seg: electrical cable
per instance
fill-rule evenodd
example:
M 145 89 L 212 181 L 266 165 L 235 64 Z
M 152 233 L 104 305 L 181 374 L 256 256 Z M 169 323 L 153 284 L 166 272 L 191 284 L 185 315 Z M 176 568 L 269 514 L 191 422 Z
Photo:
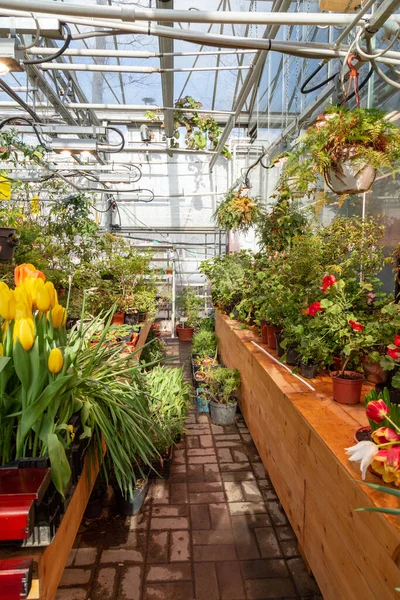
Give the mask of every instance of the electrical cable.
M 40 26 L 39 22 L 36 16 L 32 11 L 30 14 L 34 21 L 36 26 L 36 33 L 33 41 L 28 45 L 23 45 L 18 46 L 18 50 L 23 51 L 25 51 L 36 46 L 40 38 L 40 32 L 41 34 Z
M 307 79 L 303 84 L 300 90 L 301 94 L 308 94 L 313 92 L 321 88 L 325 85 L 331 81 L 340 74 L 340 70 L 322 82 L 309 89 L 305 89 L 307 85 L 318 73 L 321 69 L 324 66 L 325 62 L 321 62 L 317 68 Z M 371 67 L 368 73 L 360 85 L 358 89 L 360 90 L 366 85 L 373 73 L 373 68 Z M 347 101 L 352 99 L 355 95 L 355 92 L 353 92 L 348 96 Z
M 119 144 L 98 144 L 98 150 L 101 151 L 105 152 L 114 153 L 121 152 L 125 146 L 125 138 L 123 134 L 118 128 L 110 126 L 106 126 L 106 130 L 111 130 L 117 132 L 121 138 L 121 143 Z M 109 148 L 117 148 L 116 150 L 112 150 Z
M 400 25 L 399 27 L 394 35 L 393 39 L 385 49 L 381 49 L 378 53 L 374 54 L 367 54 L 360 46 L 360 41 L 361 35 L 365 32 L 360 31 L 356 38 L 355 42 L 357 50 L 360 56 L 368 60 L 375 59 L 385 55 L 394 45 L 398 39 L 400 35 Z
M 374 59 L 370 59 L 370 61 L 374 70 L 381 79 L 393 87 L 400 89 L 400 82 L 397 82 L 388 77 L 379 67 Z M 370 40 L 366 40 L 368 52 L 372 53 L 372 45 Z M 396 69 L 396 74 L 398 74 L 397 70 Z
M 26 118 L 21 116 L 22 117 L 9 117 L 0 121 L 0 130 L 8 123 L 12 122 L 13 121 L 23 121 L 27 123 L 32 127 L 41 146 L 42 146 L 48 151 L 49 151 L 49 147 L 48 147 L 46 142 L 45 141 L 41 136 L 41 134 L 38 129 L 38 124 L 40 127 L 40 124 L 34 122 Z
M 56 59 L 62 55 L 69 46 L 71 42 L 72 38 L 72 34 L 70 28 L 67 23 L 61 23 L 61 25 L 65 30 L 67 32 L 67 36 L 65 41 L 62 47 L 55 53 L 53 55 L 44 57 L 45 58 L 31 59 L 22 61 L 24 65 L 34 65 L 41 64 L 45 62 L 50 62 Z

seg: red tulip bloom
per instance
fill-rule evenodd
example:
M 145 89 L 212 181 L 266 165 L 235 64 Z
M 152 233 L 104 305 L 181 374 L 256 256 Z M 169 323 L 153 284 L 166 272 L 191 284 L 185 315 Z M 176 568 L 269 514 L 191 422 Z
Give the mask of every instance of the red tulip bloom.
M 319 288 L 322 289 L 326 294 L 326 290 L 333 285 L 337 283 L 336 277 L 333 275 L 326 275 L 323 279 L 322 286 Z
M 308 315 L 313 317 L 319 312 L 323 312 L 324 309 L 321 306 L 320 302 L 314 302 L 308 307 L 307 312 Z
M 400 335 L 398 334 L 397 334 L 394 339 L 393 344 L 398 347 L 400 347 Z
M 349 320 L 349 324 L 354 331 L 362 331 L 364 327 L 362 324 L 357 322 L 353 320 Z
M 392 358 L 395 360 L 399 360 L 400 358 L 400 347 L 398 350 L 397 348 L 395 349 L 387 348 L 387 354 Z
M 366 408 L 366 414 L 368 418 L 372 421 L 376 423 L 380 423 L 384 421 L 389 413 L 389 409 L 385 402 L 382 399 L 369 402 Z

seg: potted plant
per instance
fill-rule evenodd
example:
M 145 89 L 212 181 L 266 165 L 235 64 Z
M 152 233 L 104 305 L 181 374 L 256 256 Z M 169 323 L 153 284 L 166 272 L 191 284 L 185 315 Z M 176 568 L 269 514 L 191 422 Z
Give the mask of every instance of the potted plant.
M 338 195 L 357 194 L 368 191 L 374 182 L 377 170 L 393 173 L 398 169 L 400 161 L 400 128 L 385 118 L 385 113 L 377 109 L 366 109 L 362 108 L 350 109 L 344 106 L 335 105 L 328 108 L 325 112 L 324 119 L 316 122 L 302 135 L 288 154 L 280 182 L 281 185 L 287 185 L 290 190 L 309 196 L 317 190 L 318 179 L 322 176 L 332 191 Z
M 241 383 L 240 374 L 238 369 L 229 369 L 222 366 L 210 372 L 208 386 L 208 392 L 210 400 L 210 409 L 212 422 L 217 425 L 226 426 L 234 424 L 237 406 L 237 400 L 234 395 L 239 389 Z
M 114 486 L 114 491 L 117 509 L 118 513 L 124 516 L 132 516 L 137 514 L 141 509 L 145 500 L 148 488 L 148 477 L 142 477 L 138 474 L 135 478 L 132 493 L 127 497 L 125 497 L 118 486 Z
M 261 204 L 259 198 L 251 198 L 241 188 L 236 192 L 231 191 L 227 193 L 225 197 L 217 207 L 214 213 L 213 217 L 218 227 L 227 231 L 237 231 L 246 232 L 257 223 L 261 216 Z
M 198 322 L 199 318 L 199 311 L 202 305 L 202 300 L 191 287 L 185 287 L 178 297 L 177 302 L 178 307 L 184 316 L 181 318 L 182 324 L 177 325 L 177 333 L 180 341 L 191 341 L 194 332 L 194 328 Z
M 214 332 L 204 330 L 200 330 L 194 335 L 192 345 L 192 355 L 198 357 L 200 363 L 204 366 L 210 366 L 216 362 L 217 346 L 217 338 Z

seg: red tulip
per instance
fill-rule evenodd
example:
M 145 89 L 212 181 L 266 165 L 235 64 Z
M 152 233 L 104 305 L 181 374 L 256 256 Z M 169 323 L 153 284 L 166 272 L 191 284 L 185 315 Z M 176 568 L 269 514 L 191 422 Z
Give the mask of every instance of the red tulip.
M 389 413 L 389 409 L 384 400 L 380 399 L 381 400 L 375 400 L 368 403 L 366 409 L 366 414 L 369 419 L 376 423 L 380 423 L 384 421 Z
M 46 281 L 45 275 L 40 271 L 35 268 L 31 263 L 25 263 L 18 266 L 14 269 L 14 277 L 15 285 L 19 286 L 23 284 L 26 278 L 30 277 L 43 279 L 41 280 Z
M 333 285 L 337 283 L 336 277 L 333 275 L 326 275 L 323 279 L 322 286 L 319 288 L 322 289 L 326 294 L 326 290 Z
M 397 348 L 395 349 L 387 348 L 387 354 L 392 358 L 395 360 L 399 360 L 400 358 L 400 347 L 398 350 Z
M 387 427 L 381 427 L 372 432 L 371 436 L 374 442 L 379 445 L 388 443 L 392 442 L 396 442 L 400 441 L 400 435 L 391 428 Z
M 354 331 L 362 331 L 364 327 L 362 324 L 357 322 L 353 320 L 349 320 L 349 324 Z
M 308 308 L 306 312 L 308 315 L 313 317 L 319 312 L 323 312 L 324 309 L 321 306 L 320 302 L 313 302 Z
M 398 334 L 396 334 L 395 338 L 393 342 L 393 343 L 395 346 L 400 347 L 400 335 Z

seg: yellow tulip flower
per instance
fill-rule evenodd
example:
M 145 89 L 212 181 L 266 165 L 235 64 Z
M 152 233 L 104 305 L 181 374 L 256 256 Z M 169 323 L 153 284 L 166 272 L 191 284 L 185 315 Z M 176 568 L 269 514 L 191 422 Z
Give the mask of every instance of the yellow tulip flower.
M 51 308 L 51 299 L 49 291 L 41 279 L 36 280 L 42 284 L 38 283 L 36 293 L 36 299 L 35 303 L 36 307 L 39 311 L 46 312 Z
M 0 281 L 0 294 L 5 291 L 9 290 L 9 289 L 8 285 L 4 282 Z
M 3 351 L 3 345 L 4 344 L 0 343 L 0 356 L 3 356 L 4 352 Z
M 66 321 L 67 313 L 65 309 L 65 308 L 58 304 L 56 304 L 52 310 L 51 313 L 53 327 L 56 328 L 65 325 Z
M 50 351 L 50 353 L 48 359 L 48 368 L 51 373 L 56 374 L 60 372 L 63 366 L 63 356 L 61 351 L 59 348 L 55 348 Z
M 14 326 L 14 345 L 18 339 L 25 351 L 30 350 L 34 343 L 34 323 L 32 318 L 20 318 L 15 321 Z
M 50 298 L 51 308 L 54 308 L 55 305 L 58 304 L 58 299 L 57 292 L 54 287 L 54 284 L 49 281 L 45 283 L 45 287 L 47 290 L 49 294 Z
M 7 320 L 11 320 L 15 318 L 16 306 L 16 301 L 14 291 L 9 289 L 8 288 L 0 290 L 0 315 L 3 319 Z

